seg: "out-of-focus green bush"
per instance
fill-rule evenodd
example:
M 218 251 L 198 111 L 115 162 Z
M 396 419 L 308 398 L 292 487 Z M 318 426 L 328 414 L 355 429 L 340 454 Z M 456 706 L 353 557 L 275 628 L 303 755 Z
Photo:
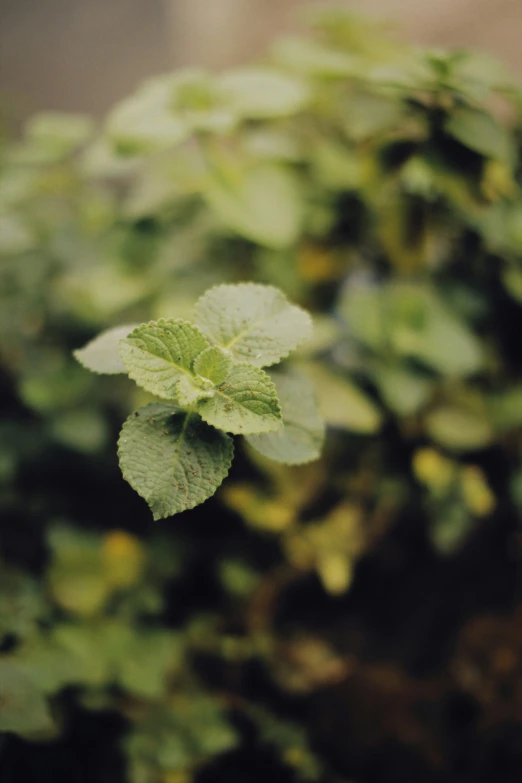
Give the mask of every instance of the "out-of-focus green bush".
M 324 779 L 323 763 L 308 750 L 303 730 L 246 694 L 212 688 L 194 662 L 214 655 L 228 667 L 260 660 L 277 686 L 288 693 L 307 692 L 343 674 L 325 652 L 304 644 L 300 667 L 285 672 L 278 663 L 276 631 L 256 597 L 282 574 L 292 581 L 315 572 L 325 592 L 338 596 L 349 590 L 358 560 L 403 513 L 414 513 L 439 555 L 451 558 L 484 525 L 497 525 L 499 515 L 522 509 L 522 90 L 498 64 L 479 54 L 410 48 L 384 37 L 380 30 L 338 11 L 316 15 L 310 37 L 281 40 L 263 63 L 216 75 L 192 69 L 151 79 L 113 109 L 101 130 L 84 117 L 47 114 L 31 118 L 20 141 L 3 144 L 0 160 L 0 348 L 7 414 L 0 425 L 0 496 L 4 558 L 0 578 L 0 729 L 39 739 L 56 737 L 68 719 L 60 694 L 72 687 L 83 709 L 120 711 L 128 723 L 123 746 L 132 783 L 186 783 L 202 763 L 241 744 L 243 720 L 304 780 Z M 140 538 L 129 531 L 143 530 L 149 515 L 125 516 L 110 499 L 122 491 L 114 467 L 115 427 L 133 407 L 149 399 L 124 380 L 95 379 L 76 362 L 71 352 L 103 328 L 163 317 L 184 317 L 197 296 L 213 284 L 246 280 L 273 284 L 314 313 L 315 339 L 301 349 L 296 364 L 314 383 L 329 430 L 324 456 L 317 464 L 287 469 L 245 452 L 244 467 L 204 510 L 217 530 L 213 546 L 200 553 L 199 527 L 177 519 Z M 169 602 L 176 602 L 176 586 L 196 573 L 204 560 L 223 596 L 213 609 L 197 606 L 173 620 Z M 89 472 L 110 471 L 92 525 L 84 520 L 79 490 L 46 470 L 47 462 L 80 464 L 86 477 L 80 491 L 89 493 Z M 24 524 L 43 545 L 43 555 L 24 561 L 10 525 Z M 219 539 L 220 516 L 237 513 L 242 521 L 231 554 L 229 538 Z M 271 561 L 254 565 L 257 545 L 269 547 Z

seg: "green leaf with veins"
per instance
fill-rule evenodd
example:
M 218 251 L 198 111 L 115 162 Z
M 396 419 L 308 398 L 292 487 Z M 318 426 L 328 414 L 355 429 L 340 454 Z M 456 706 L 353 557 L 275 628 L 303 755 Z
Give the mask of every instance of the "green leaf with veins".
M 153 394 L 166 399 L 176 399 L 176 386 L 183 376 L 193 377 L 192 366 L 195 358 L 210 345 L 197 328 L 188 322 L 178 319 L 167 319 L 142 325 L 136 329 L 126 338 L 120 341 L 120 351 L 121 357 L 130 377 L 140 386 Z
M 313 385 L 299 373 L 285 373 L 273 372 L 271 377 L 275 385 L 281 406 L 284 427 L 274 432 L 251 435 L 247 437 L 248 443 L 264 456 L 275 461 L 291 465 L 303 464 L 319 458 L 323 442 L 325 427 L 319 412 Z
M 96 373 L 103 374 L 110 374 L 125 373 L 126 369 L 123 363 L 120 355 L 119 346 L 120 340 L 128 336 L 140 324 L 129 324 L 120 326 L 106 330 L 84 346 L 83 348 L 74 351 L 75 358 L 86 368 Z
M 196 415 L 172 406 L 154 403 L 137 411 L 128 418 L 122 429 L 119 441 L 119 452 L 120 466 L 124 477 L 131 485 L 149 504 L 155 519 L 164 518 L 194 507 L 212 496 L 228 473 L 233 455 L 233 440 L 227 435 L 218 431 L 204 422 Z
M 237 434 L 247 434 L 273 431 L 282 426 L 281 411 L 275 387 L 269 376 L 261 369 L 248 364 L 238 364 L 233 366 L 225 381 L 216 387 L 212 396 L 198 402 L 197 409 L 203 419 L 219 429 Z
M 210 380 L 215 384 L 222 383 L 228 375 L 232 364 L 231 360 L 222 350 L 217 347 L 210 347 L 201 353 L 195 360 L 193 366 L 193 370 L 197 375 Z
M 207 398 L 213 395 L 213 384 L 208 380 L 199 376 L 193 379 L 188 376 L 183 376 L 178 382 L 176 388 L 176 393 L 177 401 L 182 408 L 190 408 L 202 398 Z
M 210 290 L 199 299 L 195 307 L 196 323 L 212 342 L 227 350 L 235 361 L 249 363 L 260 367 L 273 365 L 289 354 L 297 345 L 311 336 L 312 324 L 310 316 L 298 306 L 290 304 L 282 292 L 271 286 L 246 283 L 234 285 L 220 285 Z

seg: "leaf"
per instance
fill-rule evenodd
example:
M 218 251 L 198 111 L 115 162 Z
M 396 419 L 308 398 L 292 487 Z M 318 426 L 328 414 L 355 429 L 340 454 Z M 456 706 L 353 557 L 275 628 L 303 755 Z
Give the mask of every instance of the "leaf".
M 433 389 L 433 382 L 417 373 L 399 365 L 389 364 L 378 362 L 373 367 L 372 371 L 373 381 L 377 386 L 387 406 L 397 414 L 407 416 L 415 413 L 428 401 Z
M 246 67 L 225 73 L 218 82 L 228 102 L 232 104 L 236 111 L 244 117 L 259 119 L 291 115 L 301 110 L 306 104 L 309 92 L 305 83 L 298 78 L 280 72 L 274 69 Z
M 446 132 L 468 148 L 484 156 L 503 161 L 509 164 L 513 162 L 514 152 L 510 134 L 506 128 L 499 124 L 492 115 L 480 109 L 469 106 L 460 106 L 454 110 L 445 125 Z
M 330 371 L 318 363 L 308 363 L 303 366 L 303 370 L 312 380 L 316 388 L 319 401 L 319 409 L 327 425 L 359 433 L 370 434 L 377 432 L 381 426 L 382 414 L 372 401 L 354 384 L 348 379 Z
M 102 411 L 91 408 L 82 409 L 78 406 L 71 410 L 65 410 L 54 417 L 50 423 L 50 431 L 55 440 L 70 448 L 87 454 L 96 453 L 106 444 L 108 433 L 107 423 Z
M 357 90 L 347 95 L 342 102 L 342 111 L 343 129 L 348 137 L 358 142 L 368 138 L 381 135 L 386 131 L 404 121 L 405 114 L 403 104 L 394 97 L 392 98 L 368 92 Z
M 111 586 L 108 580 L 102 564 L 97 554 L 86 551 L 84 557 L 80 556 L 68 563 L 53 563 L 48 573 L 49 590 L 55 603 L 67 613 L 84 617 L 94 616 L 100 612 L 111 591 Z
M 213 395 L 198 402 L 197 409 L 203 419 L 219 429 L 237 434 L 247 434 L 273 431 L 282 426 L 281 412 L 275 387 L 269 376 L 260 368 L 247 364 L 238 364 L 233 366 L 225 381 L 215 388 Z
M 312 328 L 310 316 L 302 309 L 289 303 L 285 296 L 276 288 L 259 284 L 245 283 L 236 285 L 223 285 L 215 287 L 203 295 L 196 304 L 195 311 L 198 325 L 211 341 L 228 350 L 236 361 L 244 361 L 260 367 L 275 364 L 290 353 L 296 346 L 310 336 Z
M 148 81 L 133 95 L 118 104 L 108 117 L 106 131 L 109 138 L 123 154 L 144 154 L 173 146 L 185 140 L 191 132 L 186 122 L 171 111 L 169 105 L 172 89 L 172 76 L 156 78 Z
M 488 421 L 477 412 L 458 405 L 444 405 L 434 410 L 426 417 L 425 424 L 427 433 L 440 445 L 451 450 L 460 451 L 469 451 L 483 448 L 489 445 L 493 438 L 493 433 Z
M 296 373 L 273 373 L 271 376 L 274 383 L 280 403 L 284 427 L 276 432 L 247 436 L 247 442 L 264 456 L 275 461 L 292 465 L 303 464 L 317 459 L 320 455 L 324 439 L 324 424 L 319 414 L 313 385 L 303 375 Z
M 55 659 L 54 665 L 59 677 L 64 677 L 72 684 L 86 684 L 97 687 L 103 686 L 109 677 L 109 663 L 100 636 L 101 626 L 82 623 L 60 623 L 53 628 L 52 635 L 52 641 L 48 649 L 50 653 Z M 64 658 L 68 662 L 70 669 L 64 667 Z M 66 683 L 62 681 L 62 685 Z
M 376 351 L 382 350 L 386 344 L 387 334 L 384 307 L 384 296 L 382 288 L 364 280 L 360 282 L 355 280 L 348 285 L 342 295 L 339 309 L 341 315 L 347 322 L 350 331 L 356 338 Z
M 74 351 L 75 358 L 86 368 L 96 373 L 105 374 L 110 374 L 125 373 L 126 369 L 120 357 L 119 346 L 120 340 L 128 336 L 132 331 L 138 327 L 138 324 L 124 325 L 106 330 L 84 346 L 83 348 Z
M 220 384 L 225 380 L 229 373 L 231 365 L 231 360 L 224 352 L 217 347 L 210 347 L 204 351 L 195 359 L 193 367 L 194 372 L 198 375 L 209 380 L 215 384 Z
M 240 172 L 240 176 L 233 179 L 215 168 L 203 193 L 204 198 L 220 219 L 231 230 L 259 244 L 274 248 L 287 247 L 296 241 L 301 231 L 303 215 L 303 205 L 298 183 L 292 172 L 282 166 L 271 163 L 260 163 Z
M 123 426 L 119 441 L 119 452 L 120 466 L 124 477 L 149 505 L 156 520 L 194 507 L 213 495 L 216 490 L 228 473 L 233 455 L 233 443 L 231 438 L 209 426 L 194 415 L 164 404 L 151 404 L 131 415 Z
M 40 690 L 29 677 L 18 666 L 7 659 L 2 659 L 0 663 L 0 732 L 11 732 L 25 734 L 47 730 L 51 727 L 52 723 L 46 702 Z
M 212 396 L 213 393 L 212 389 L 206 389 L 199 385 L 196 380 L 191 378 L 188 376 L 183 376 L 178 382 L 176 386 L 176 400 L 182 408 L 190 408 L 201 399 Z M 211 388 L 212 385 L 208 380 L 207 382 Z M 204 381 L 206 379 L 200 379 Z
M 274 54 L 277 62 L 290 69 L 309 75 L 315 75 L 323 77 L 351 77 L 358 75 L 359 69 L 357 61 L 349 54 L 313 41 L 294 37 L 288 37 L 278 42 L 274 48 Z
M 417 359 L 444 375 L 463 376 L 472 374 L 481 368 L 483 363 L 483 354 L 481 344 L 465 323 L 452 312 L 435 292 L 424 286 L 406 283 L 393 285 L 387 293 L 386 308 L 390 344 L 398 354 Z
M 166 399 L 176 399 L 176 387 L 179 380 L 185 375 L 193 377 L 192 366 L 194 359 L 209 346 L 206 339 L 194 325 L 180 319 L 161 320 L 138 326 L 126 339 L 120 341 L 120 354 L 129 375 L 140 386 L 153 394 Z
M 88 115 L 56 112 L 38 113 L 29 119 L 25 128 L 28 139 L 32 142 L 37 142 L 40 147 L 57 156 L 68 154 L 86 142 L 92 134 L 94 129 L 94 123 Z
M 167 688 L 166 678 L 171 670 L 179 668 L 181 654 L 179 637 L 173 632 L 161 629 L 149 629 L 146 635 L 125 627 L 127 634 L 123 633 L 123 642 L 120 646 L 119 654 L 114 662 L 117 681 L 122 688 L 141 698 L 150 699 L 161 699 Z

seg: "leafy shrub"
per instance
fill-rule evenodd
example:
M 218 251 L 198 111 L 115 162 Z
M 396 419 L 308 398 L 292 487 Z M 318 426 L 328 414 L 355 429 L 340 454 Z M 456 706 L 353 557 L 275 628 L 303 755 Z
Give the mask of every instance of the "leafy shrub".
M 289 704 L 346 677 L 343 658 L 303 620 L 294 658 L 285 664 L 282 651 L 290 633 L 274 621 L 278 592 L 315 574 L 327 595 L 342 596 L 350 589 L 360 561 L 403 519 L 412 518 L 439 558 L 457 557 L 485 527 L 503 524 L 522 509 L 522 362 L 522 221 L 520 115 L 522 91 L 499 65 L 478 54 L 407 48 L 344 13 L 329 11 L 315 17 L 313 37 L 282 40 L 265 63 L 216 75 L 193 69 L 150 80 L 113 110 L 99 133 L 85 117 L 48 114 L 31 118 L 21 141 L 4 144 L 0 166 L 0 343 L 8 414 L 0 426 L 0 501 L 4 517 L 0 582 L 0 730 L 19 734 L 31 741 L 57 738 L 77 710 L 116 711 L 124 717 L 125 780 L 141 783 L 189 782 L 211 759 L 249 742 L 273 749 L 302 780 L 331 780 L 329 755 L 309 750 L 305 722 Z M 172 405 L 198 410 L 192 428 L 211 451 L 207 488 L 164 471 L 183 417 Z M 228 471 L 232 455 L 230 432 L 247 436 L 227 484 L 202 509 L 156 524 L 127 491 L 115 466 L 116 429 L 126 415 L 119 451 L 123 473 L 160 518 L 192 507 L 211 495 Z M 234 337 L 231 306 L 265 330 L 250 341 L 238 339 L 230 356 L 222 351 Z M 248 672 L 257 666 L 278 696 L 248 688 Z M 140 386 L 88 374 L 73 355 L 97 372 L 128 373 Z M 161 363 L 183 337 L 182 373 Z M 262 368 L 281 360 L 300 343 L 291 360 L 270 377 Z M 322 425 L 309 383 L 329 430 L 321 458 Z M 308 341 L 308 317 L 284 295 L 312 312 L 315 329 Z M 247 406 L 236 406 L 235 389 L 248 387 Z M 257 389 L 267 404 L 259 416 Z M 143 426 L 155 442 L 143 446 Z M 149 392 L 167 401 L 150 404 Z

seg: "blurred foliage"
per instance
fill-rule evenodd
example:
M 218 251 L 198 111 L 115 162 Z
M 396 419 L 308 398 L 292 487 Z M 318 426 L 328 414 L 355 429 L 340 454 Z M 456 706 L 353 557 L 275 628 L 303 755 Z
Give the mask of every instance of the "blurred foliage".
M 187 783 L 243 747 L 268 748 L 295 779 L 341 782 L 327 755 L 308 742 L 309 721 L 293 700 L 345 681 L 354 666 L 311 629 L 282 633 L 276 620 L 282 592 L 310 580 L 334 603 L 350 589 L 364 559 L 402 519 L 412 518 L 437 559 L 452 559 L 467 549 L 486 526 L 499 526 L 522 511 L 522 89 L 499 65 L 481 54 L 405 47 L 374 26 L 342 12 L 324 11 L 313 16 L 310 37 L 282 39 L 262 64 L 215 75 L 194 69 L 151 79 L 113 110 L 100 130 L 83 116 L 39 115 L 29 121 L 20 140 L 4 142 L 0 154 L 0 352 L 5 414 L 0 425 L 0 731 L 16 733 L 32 743 L 63 736 L 75 710 L 122 715 L 125 780 L 134 783 Z M 115 466 L 115 435 L 122 418 L 151 398 L 122 378 L 98 379 L 83 369 L 71 353 L 104 328 L 165 317 L 185 318 L 197 297 L 211 285 L 246 281 L 272 284 L 313 313 L 316 337 L 297 352 L 293 364 L 314 383 L 328 432 L 322 460 L 299 468 L 276 465 L 245 447 L 241 464 L 216 500 L 177 519 L 151 524 L 146 508 L 128 496 Z M 454 675 L 464 692 L 479 693 L 485 677 L 494 700 L 498 670 L 469 663 L 489 633 L 471 629 L 457 651 Z M 402 676 L 388 675 L 406 702 L 416 688 Z M 371 668 L 361 673 L 360 694 L 380 679 Z M 252 688 L 247 672 L 262 668 L 264 687 Z

